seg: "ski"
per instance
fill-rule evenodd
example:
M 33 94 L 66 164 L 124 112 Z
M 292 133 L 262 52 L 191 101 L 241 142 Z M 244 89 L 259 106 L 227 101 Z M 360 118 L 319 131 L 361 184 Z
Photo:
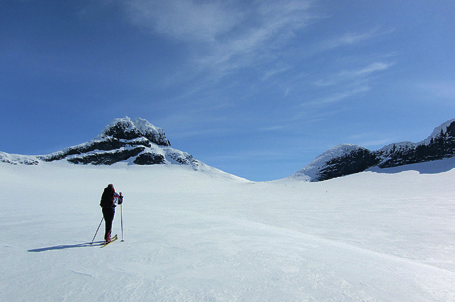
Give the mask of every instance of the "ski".
M 117 240 L 118 239 L 117 235 L 116 235 L 112 237 L 110 242 L 105 242 L 105 243 L 101 245 L 101 249 L 102 248 Z

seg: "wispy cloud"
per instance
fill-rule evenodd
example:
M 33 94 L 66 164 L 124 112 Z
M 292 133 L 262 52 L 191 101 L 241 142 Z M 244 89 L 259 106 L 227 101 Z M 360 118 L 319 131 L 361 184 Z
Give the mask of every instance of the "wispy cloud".
M 338 72 L 333 75 L 329 76 L 325 79 L 323 79 L 313 82 L 313 85 L 321 87 L 324 87 L 336 85 L 342 83 L 357 81 L 366 79 L 367 78 L 374 73 L 387 70 L 394 65 L 394 63 L 384 62 L 375 62 L 369 64 L 366 66 L 359 68 L 348 69 Z
M 366 54 L 358 51 L 357 46 L 368 40 L 375 42 L 375 39 L 393 32 L 393 30 L 381 31 L 377 28 L 372 29 L 357 33 L 349 32 L 333 38 L 310 44 L 306 43 L 300 46 L 298 54 L 293 51 L 287 53 L 292 60 L 280 62 L 282 66 L 288 66 L 287 69 L 277 67 L 265 72 L 262 80 L 274 80 L 273 84 L 283 89 L 286 98 L 292 92 L 300 91 L 302 96 L 307 91 L 304 87 L 310 85 L 309 89 L 324 89 L 323 94 L 329 94 L 325 97 L 320 97 L 321 104 L 335 103 L 357 93 L 366 91 L 370 89 L 372 80 L 382 72 L 391 68 L 396 63 L 389 61 L 397 54 L 387 53 Z M 348 56 L 340 55 L 339 49 L 350 46 L 351 50 Z M 315 69 L 312 63 L 313 61 L 322 63 Z M 298 73 L 305 74 L 305 78 L 298 77 Z M 313 106 L 317 102 L 310 102 Z
M 384 35 L 388 34 L 393 32 L 394 30 L 381 31 L 379 28 L 373 28 L 363 32 L 348 32 L 343 34 L 321 42 L 315 45 L 313 51 L 320 52 L 329 50 L 337 48 L 342 46 L 346 46 L 355 45 L 361 42 Z
M 301 107 L 311 107 L 323 105 L 326 105 L 338 102 L 360 94 L 369 91 L 371 88 L 367 86 L 362 86 L 360 87 L 356 87 L 349 89 L 347 89 L 337 92 L 318 98 L 303 102 L 300 106 Z
M 205 2 L 200 2 L 188 0 L 154 1 L 144 0 L 133 0 L 124 2 L 130 21 L 134 24 L 147 29 L 155 33 L 164 35 L 178 40 L 194 42 L 211 42 L 215 41 L 217 37 L 229 31 L 244 18 L 244 14 L 221 1 Z
M 385 59 L 361 60 L 349 65 L 335 71 L 314 69 L 310 60 L 330 52 L 330 60 L 335 61 L 340 56 L 333 54 L 341 47 L 351 47 L 389 33 L 378 28 L 371 28 L 356 32 L 349 32 L 316 42 L 312 40 L 305 41 L 302 34 L 318 17 L 315 7 L 315 1 L 309 0 L 258 1 L 224 0 L 203 1 L 199 0 L 173 0 L 163 1 L 131 0 L 124 2 L 129 20 L 132 24 L 147 29 L 152 34 L 181 43 L 187 51 L 186 56 L 188 66 L 182 66 L 182 80 L 189 84 L 194 79 L 194 87 L 184 93 L 187 99 L 194 99 L 201 103 L 200 91 L 212 90 L 227 75 L 246 69 L 267 84 L 282 90 L 282 95 L 295 105 L 308 87 L 317 91 L 303 101 L 300 110 L 338 103 L 367 92 L 372 88 L 371 81 L 372 76 L 389 69 L 393 64 Z M 249 93 L 254 94 L 257 82 L 251 81 L 248 86 L 242 87 L 244 96 Z M 229 85 L 229 81 L 223 81 L 223 85 Z M 315 79 L 312 86 L 309 79 Z M 220 93 L 212 99 L 219 99 Z M 196 99 L 187 97 L 197 95 Z M 229 102 L 236 102 L 233 97 Z
M 280 66 L 282 67 L 278 67 L 270 69 L 265 71 L 262 78 L 262 81 L 265 81 L 272 77 L 273 77 L 279 74 L 282 74 L 291 69 L 291 67 L 289 66 Z
M 369 65 L 359 69 L 357 69 L 346 71 L 341 72 L 340 75 L 342 77 L 364 77 L 378 71 L 383 71 L 389 69 L 392 65 L 393 67 L 393 63 L 375 62 L 376 63 L 369 64 Z
M 329 38 L 325 38 L 319 41 L 304 46 L 301 50 L 300 56 L 304 58 L 310 58 L 328 53 L 339 50 L 339 49 L 348 47 L 352 48 L 370 40 L 374 41 L 378 39 L 383 36 L 393 33 L 394 31 L 393 29 L 389 30 L 381 30 L 376 27 L 356 32 L 346 32 L 342 34 Z
M 265 1 L 266 2 L 257 2 L 257 6 L 247 12 L 247 22 L 243 22 L 241 31 L 232 32 L 217 43 L 212 45 L 205 56 L 196 56 L 195 61 L 200 67 L 213 69 L 221 74 L 258 64 L 270 63 L 276 60 L 279 56 L 280 50 L 284 48 L 289 40 L 293 37 L 294 32 L 306 26 L 308 22 L 311 18 L 308 13 L 309 4 L 304 1 L 289 1 L 281 3 Z
M 363 33 L 355 33 L 349 32 L 325 41 L 320 44 L 321 47 L 325 49 L 331 49 L 346 45 L 353 45 L 358 43 L 372 38 L 378 35 L 378 31 L 377 29 L 373 29 Z
M 394 65 L 393 63 L 383 62 L 374 62 L 360 68 L 345 69 L 331 76 L 327 76 L 325 79 L 316 81 L 311 84 L 322 89 L 322 92 L 325 96 L 309 100 L 305 100 L 299 107 L 312 107 L 331 104 L 350 99 L 350 98 L 370 91 L 372 86 L 372 76 L 376 73 L 388 70 L 388 69 Z
M 284 47 L 287 41 L 293 36 L 295 31 L 304 28 L 312 18 L 309 12 L 312 0 L 258 1 L 246 4 L 241 1 L 209 1 L 183 0 L 161 1 L 132 0 L 125 3 L 130 21 L 134 24 L 146 28 L 156 34 L 181 41 L 193 46 L 192 50 L 192 62 L 202 69 L 212 69 L 220 73 L 224 73 L 253 64 L 259 60 L 273 60 L 272 51 Z
M 278 131 L 282 131 L 288 128 L 290 126 L 286 124 L 287 125 L 272 125 L 258 129 L 258 130 L 262 132 Z

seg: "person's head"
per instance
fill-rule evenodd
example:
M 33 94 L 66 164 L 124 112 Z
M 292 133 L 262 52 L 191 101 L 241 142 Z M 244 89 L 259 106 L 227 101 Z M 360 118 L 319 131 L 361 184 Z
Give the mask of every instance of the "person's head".
M 114 189 L 114 188 L 113 184 L 109 184 L 108 187 L 108 188 L 113 189 Z

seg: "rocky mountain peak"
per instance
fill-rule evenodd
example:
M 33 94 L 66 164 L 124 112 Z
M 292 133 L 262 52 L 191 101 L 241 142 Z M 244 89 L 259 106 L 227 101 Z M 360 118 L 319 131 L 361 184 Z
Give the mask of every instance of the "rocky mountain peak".
M 297 178 L 308 181 L 320 181 L 364 171 L 372 167 L 387 168 L 453 157 L 455 156 L 455 119 L 452 119 L 435 128 L 431 135 L 426 139 L 418 143 L 405 142 L 390 144 L 382 148 L 375 151 L 371 151 L 363 147 L 354 145 L 340 145 L 328 150 L 302 169 L 291 176 Z
M 45 155 L 32 156 L 12 155 L 0 152 L 0 162 L 4 162 L 12 164 L 38 165 L 41 161 L 48 162 L 63 160 L 76 164 L 105 165 L 110 165 L 121 162 L 125 162 L 129 164 L 138 165 L 174 164 L 191 166 L 195 171 L 206 165 L 195 159 L 188 153 L 172 148 L 169 141 L 166 137 L 163 129 L 156 127 L 143 118 L 137 118 L 133 121 L 128 117 L 115 119 L 109 124 L 104 129 L 96 138 L 90 141 L 79 145 L 66 148 L 64 150 Z
M 169 141 L 166 137 L 163 129 L 156 127 L 143 118 L 137 118 L 134 122 L 128 117 L 116 119 L 108 125 L 106 127 L 98 137 L 98 139 L 102 139 L 111 138 L 123 140 L 132 140 L 137 139 L 143 137 L 147 139 L 151 142 L 157 145 L 162 146 L 169 146 L 171 145 Z
M 375 164 L 375 159 L 373 154 L 367 149 L 359 145 L 345 144 L 341 144 L 330 149 L 319 156 L 301 170 L 294 174 L 294 176 L 308 181 L 317 181 L 329 179 L 345 175 L 353 174 L 366 169 Z

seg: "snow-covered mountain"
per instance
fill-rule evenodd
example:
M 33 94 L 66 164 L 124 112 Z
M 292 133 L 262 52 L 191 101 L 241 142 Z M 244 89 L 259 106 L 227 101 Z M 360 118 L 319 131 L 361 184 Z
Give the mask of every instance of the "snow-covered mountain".
M 357 145 L 343 144 L 332 148 L 322 154 L 299 171 L 290 177 L 297 178 L 308 181 L 320 181 L 330 179 L 336 177 L 357 173 L 365 170 L 374 165 L 375 158 L 371 151 L 363 147 Z
M 108 165 L 123 162 L 133 165 L 175 164 L 188 166 L 195 170 L 206 170 L 223 172 L 207 165 L 185 152 L 172 148 L 170 143 L 162 129 L 154 126 L 145 119 L 138 118 L 133 121 L 128 117 L 116 119 L 106 126 L 104 130 L 94 140 L 47 155 L 19 155 L 0 152 L 0 162 L 16 165 L 37 165 L 43 162 L 65 161 L 75 164 Z M 361 146 L 346 144 L 336 146 L 325 152 L 289 178 L 315 182 L 361 172 L 373 167 L 385 168 L 455 157 L 455 118 L 437 127 L 429 137 L 419 143 L 405 142 L 391 144 L 375 151 L 371 151 Z
M 97 137 L 89 142 L 67 148 L 61 151 L 46 155 L 31 156 L 21 155 L 14 155 L 0 152 L 0 162 L 4 162 L 12 164 L 36 165 L 43 161 L 48 162 L 63 160 L 76 164 L 111 165 L 120 162 L 139 165 L 170 164 L 188 165 L 197 170 L 203 168 L 207 168 L 208 166 L 196 159 L 188 153 L 172 148 L 170 142 L 166 137 L 163 129 L 156 127 L 144 119 L 138 118 L 133 121 L 128 117 L 116 119 L 108 125 L 105 128 Z
M 321 181 L 364 171 L 372 167 L 386 168 L 436 160 L 453 157 L 455 156 L 455 119 L 452 119 L 435 128 L 431 135 L 426 139 L 418 143 L 404 142 L 391 144 L 375 151 L 371 151 L 361 146 L 344 144 L 336 146 L 325 152 L 293 175 L 290 177 L 310 181 Z

